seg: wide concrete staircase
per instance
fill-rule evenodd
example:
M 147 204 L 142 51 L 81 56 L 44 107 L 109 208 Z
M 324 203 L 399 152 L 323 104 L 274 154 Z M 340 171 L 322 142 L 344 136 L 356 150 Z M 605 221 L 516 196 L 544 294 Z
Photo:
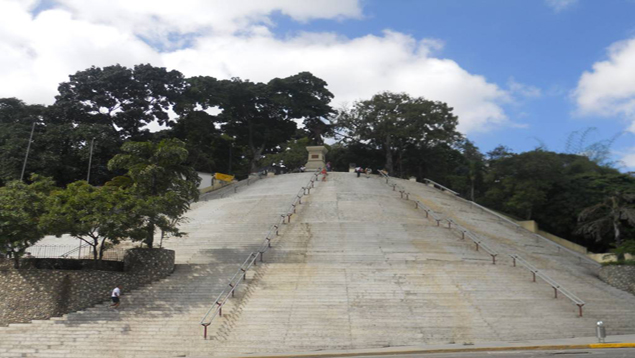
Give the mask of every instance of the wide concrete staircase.
M 124 296 L 122 311 L 111 311 L 106 304 L 55 319 L 0 328 L 0 356 L 66 357 L 109 356 L 122 357 L 193 357 L 232 355 L 263 352 L 284 352 L 444 343 L 467 344 L 486 341 L 504 341 L 591 336 L 597 319 L 607 322 L 609 334 L 635 333 L 635 297 L 606 285 L 596 278 L 596 267 L 525 233 L 500 223 L 498 219 L 451 196 L 421 184 L 397 181 L 419 200 L 482 236 L 486 243 L 501 253 L 496 265 L 492 265 L 490 257 L 446 229 L 429 220 L 409 201 L 404 200 L 378 177 L 360 178 L 348 173 L 331 173 L 327 182 L 320 182 L 276 240 L 263 265 L 256 266 L 252 276 L 210 326 L 210 339 L 204 340 L 198 322 L 249 252 L 259 246 L 269 228 L 287 208 L 300 187 L 307 183 L 310 174 L 285 175 L 260 181 L 229 197 L 195 204 L 183 229 L 191 234 L 186 238 L 168 240 L 165 244 L 176 251 L 179 264 L 173 276 Z M 554 300 L 552 287 L 531 281 L 531 274 L 502 257 L 508 253 L 521 255 L 586 301 L 584 317 L 577 317 L 577 308 L 563 297 Z

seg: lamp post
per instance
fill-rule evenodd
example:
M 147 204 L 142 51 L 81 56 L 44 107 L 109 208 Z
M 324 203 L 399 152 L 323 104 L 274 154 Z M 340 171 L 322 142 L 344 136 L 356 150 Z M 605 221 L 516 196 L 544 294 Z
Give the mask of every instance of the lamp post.
M 35 124 L 37 123 L 33 122 L 29 140 L 25 157 L 21 174 L 20 179 L 22 182 L 24 175 L 25 171 L 28 157 L 32 140 L 34 132 Z
M 89 185 L 90 180 L 90 176 L 91 170 L 92 160 L 93 150 L 95 138 L 93 137 L 91 141 L 89 159 L 88 169 L 87 178 L 87 182 Z

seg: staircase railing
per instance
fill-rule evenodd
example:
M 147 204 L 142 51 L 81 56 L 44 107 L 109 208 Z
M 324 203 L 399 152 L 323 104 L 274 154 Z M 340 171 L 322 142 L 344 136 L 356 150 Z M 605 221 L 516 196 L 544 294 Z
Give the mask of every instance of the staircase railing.
M 521 264 L 525 268 L 532 273 L 532 281 L 536 283 L 536 277 L 540 277 L 543 281 L 550 285 L 554 290 L 554 298 L 558 299 L 558 292 L 562 293 L 565 297 L 569 298 L 579 309 L 579 316 L 582 317 L 583 315 L 582 307 L 585 305 L 585 302 L 564 287 L 556 281 L 545 274 L 532 265 L 520 256 L 518 255 L 509 255 L 513 261 L 513 265 L 515 268 L 517 263 Z
M 230 297 L 234 297 L 236 290 L 240 284 L 246 280 L 246 272 L 252 267 L 257 265 L 258 260 L 264 263 L 264 254 L 272 247 L 271 243 L 272 239 L 279 235 L 279 231 L 284 223 L 290 223 L 292 215 L 297 212 L 297 206 L 302 205 L 302 197 L 306 195 L 310 195 L 310 190 L 315 187 L 315 183 L 320 174 L 319 170 L 313 174 L 307 185 L 300 189 L 285 214 L 281 214 L 277 223 L 271 226 L 262 243 L 258 250 L 250 253 L 247 258 L 232 277 L 228 284 L 218 296 L 213 304 L 202 318 L 200 323 L 203 327 L 203 337 L 207 340 L 208 328 L 217 316 L 222 317 L 222 307 L 226 304 Z
M 508 255 L 512 258 L 514 268 L 518 262 L 533 274 L 533 282 L 536 282 L 536 277 L 539 277 L 554 289 L 554 295 L 557 300 L 559 292 L 566 296 L 578 307 L 579 315 L 581 318 L 583 314 L 582 308 L 586 303 L 556 281 L 540 271 L 520 256 L 518 255 Z M 426 213 L 426 217 L 431 216 L 437 223 L 438 227 L 444 219 L 448 224 L 448 228 L 451 229 L 453 225 L 462 235 L 463 240 L 466 235 L 476 244 L 477 252 L 480 246 L 492 256 L 492 263 L 495 264 L 498 253 L 492 249 L 479 239 L 479 237 L 450 218 L 443 218 L 437 213 L 419 201 L 415 200 L 416 208 L 422 208 Z M 380 171 L 380 173 L 385 179 L 387 184 L 392 186 L 394 192 L 398 185 L 389 183 L 389 176 L 384 172 Z M 399 186 L 403 190 L 399 190 L 402 198 L 409 200 L 410 193 L 403 189 Z M 490 212 L 490 209 L 483 208 Z
M 478 236 L 462 226 L 458 224 L 450 218 L 444 217 L 427 206 L 423 203 L 417 200 L 410 199 L 410 193 L 396 183 L 390 184 L 388 174 L 382 171 L 379 171 L 382 176 L 386 179 L 386 183 L 392 187 L 396 192 L 398 187 L 401 198 L 414 202 L 417 209 L 422 209 L 425 213 L 427 218 L 431 218 L 436 221 L 437 226 L 441 226 L 441 223 L 445 221 L 448 229 L 458 231 L 460 234 L 462 239 L 468 238 L 474 242 L 476 251 L 481 251 L 478 249 L 482 249 L 490 255 L 492 259 L 492 264 L 496 264 L 496 258 L 499 254 L 480 239 Z
M 556 247 L 558 251 L 563 250 L 576 257 L 580 263 L 583 261 L 596 267 L 602 266 L 600 264 L 580 253 L 563 246 L 539 234 L 530 231 L 521 225 L 510 219 L 498 213 L 475 202 L 462 197 L 457 193 L 443 186 L 428 179 L 424 179 L 425 182 L 429 182 L 437 186 L 442 188 L 441 190 L 449 191 L 454 194 L 456 198 L 468 203 L 473 206 L 480 208 L 481 210 L 497 217 L 497 218 L 510 224 L 518 231 L 524 231 L 545 242 L 552 246 Z

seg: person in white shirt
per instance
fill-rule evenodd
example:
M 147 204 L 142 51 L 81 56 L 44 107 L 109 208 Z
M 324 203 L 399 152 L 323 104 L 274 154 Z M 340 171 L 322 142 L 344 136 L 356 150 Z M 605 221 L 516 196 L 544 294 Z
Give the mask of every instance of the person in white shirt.
M 113 290 L 111 294 L 111 298 L 113 303 L 111 306 L 111 307 L 116 308 L 118 308 L 120 304 L 120 296 L 121 294 L 120 285 L 117 285 Z

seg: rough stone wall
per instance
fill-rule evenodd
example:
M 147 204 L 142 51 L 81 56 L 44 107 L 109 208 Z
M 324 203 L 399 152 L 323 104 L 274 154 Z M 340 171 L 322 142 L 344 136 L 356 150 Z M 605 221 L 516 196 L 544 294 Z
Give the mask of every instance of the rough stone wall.
M 165 277 L 174 271 L 175 251 L 162 249 L 132 249 L 127 251 L 124 260 L 125 272 L 120 272 L 89 270 L 81 270 L 13 269 L 11 260 L 0 259 L 0 287 L 2 291 L 2 298 L 0 302 L 0 326 L 5 326 L 11 323 L 28 322 L 35 319 L 44 319 L 87 308 L 104 301 L 109 300 L 112 289 L 118 284 L 122 286 L 122 294 L 146 284 Z
M 614 265 L 602 266 L 599 272 L 599 276 L 602 280 L 610 285 L 622 290 L 635 294 L 635 266 L 623 265 L 625 266 Z

